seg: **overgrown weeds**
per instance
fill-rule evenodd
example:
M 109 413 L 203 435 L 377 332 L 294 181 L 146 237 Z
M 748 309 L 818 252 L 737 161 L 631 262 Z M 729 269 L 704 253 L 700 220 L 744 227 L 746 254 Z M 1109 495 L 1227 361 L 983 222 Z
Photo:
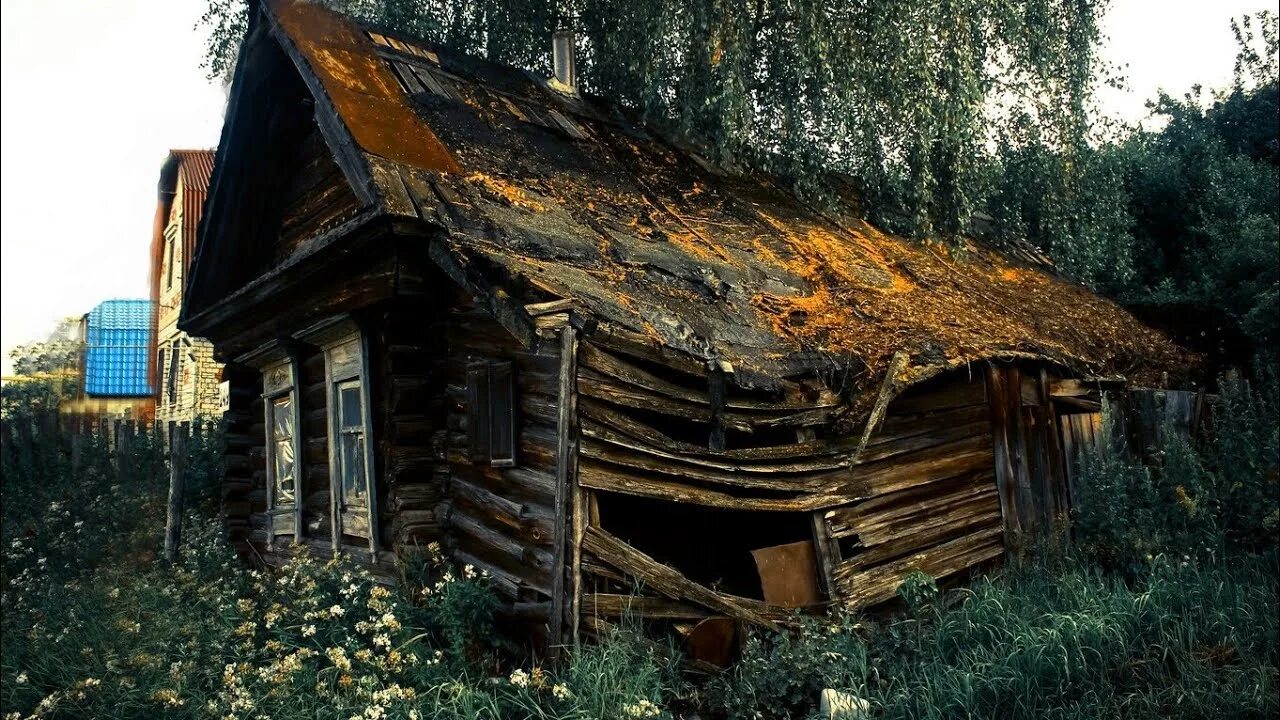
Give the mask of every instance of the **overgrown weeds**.
M 111 462 L 100 439 L 89 442 L 74 478 L 64 452 L 44 446 L 38 431 L 25 452 L 5 456 L 0 691 L 6 717 L 186 718 L 554 718 L 812 718 L 821 692 L 829 687 L 865 701 L 876 718 L 1026 717 L 1063 718 L 1270 717 L 1280 710 L 1280 648 L 1277 599 L 1280 558 L 1275 535 L 1275 404 L 1238 385 L 1223 393 L 1212 442 L 1197 448 L 1171 436 L 1154 467 L 1138 467 L 1119 452 L 1103 453 L 1086 467 L 1072 543 L 949 592 L 919 572 L 906 576 L 899 592 L 907 611 L 890 616 L 843 614 L 801 619 L 786 633 L 749 633 L 734 668 L 715 678 L 682 676 L 665 639 L 646 636 L 636 622 L 578 650 L 554 672 L 512 652 L 495 631 L 496 597 L 481 572 L 445 562 L 434 545 L 406 560 L 398 586 L 386 587 L 346 563 L 299 554 L 277 572 L 243 568 L 210 511 L 217 473 L 217 440 L 191 444 L 188 484 L 195 488 L 180 561 L 171 567 L 156 562 L 166 481 L 158 442 L 143 437 L 121 465 Z

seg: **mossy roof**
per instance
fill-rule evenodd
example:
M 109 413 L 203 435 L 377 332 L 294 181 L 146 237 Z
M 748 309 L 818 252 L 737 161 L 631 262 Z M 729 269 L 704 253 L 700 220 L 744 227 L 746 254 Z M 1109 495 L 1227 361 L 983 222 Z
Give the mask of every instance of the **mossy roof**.
M 730 362 L 739 384 L 768 386 L 771 379 L 842 370 L 858 385 L 881 383 L 895 353 L 908 356 L 900 384 L 990 358 L 1040 358 L 1063 366 L 1080 375 L 1119 375 L 1144 382 L 1185 364 L 1185 355 L 1162 334 L 1145 326 L 1115 303 L 1055 274 L 1050 267 L 970 239 L 959 247 L 912 240 L 880 231 L 851 209 L 835 210 L 804 201 L 773 176 L 718 167 L 690 143 L 675 139 L 602 102 L 563 91 L 527 72 L 451 52 L 380 29 L 369 28 L 303 0 L 275 0 L 269 4 L 274 30 L 359 147 L 387 211 L 418 216 L 438 226 L 449 257 L 491 287 L 527 302 L 554 297 L 571 298 L 585 315 L 703 359 Z

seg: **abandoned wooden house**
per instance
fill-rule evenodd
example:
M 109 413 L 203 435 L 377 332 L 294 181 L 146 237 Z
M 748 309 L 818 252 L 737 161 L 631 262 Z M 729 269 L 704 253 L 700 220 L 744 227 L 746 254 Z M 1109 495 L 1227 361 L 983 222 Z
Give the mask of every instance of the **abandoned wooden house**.
M 865 606 L 891 599 L 901 574 L 914 568 L 943 579 L 982 566 L 1071 508 L 1070 448 L 1092 441 L 1102 385 L 1146 380 L 1179 363 L 1179 350 L 1112 303 L 1060 278 L 1032 251 L 971 241 L 962 253 L 885 234 L 849 212 L 811 206 L 769 176 L 716 165 L 694 146 L 572 89 L 570 73 L 556 81 L 444 50 L 293 0 L 256 5 L 241 49 L 180 327 L 212 341 L 232 383 L 224 506 L 231 535 L 245 554 L 276 564 L 299 542 L 319 553 L 341 551 L 387 574 L 405 549 L 439 540 L 452 558 L 489 571 L 511 614 L 553 645 L 606 626 L 626 610 L 680 624 L 709 617 L 772 626 L 796 607 Z

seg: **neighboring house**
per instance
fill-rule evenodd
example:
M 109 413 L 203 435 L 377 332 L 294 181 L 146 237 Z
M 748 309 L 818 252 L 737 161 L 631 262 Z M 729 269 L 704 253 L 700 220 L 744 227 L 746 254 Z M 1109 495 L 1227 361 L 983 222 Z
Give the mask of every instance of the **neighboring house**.
M 152 336 L 151 322 L 152 302 L 144 299 L 113 299 L 102 302 L 82 318 L 80 335 L 84 340 L 81 376 L 83 381 L 77 398 L 63 404 L 63 411 L 90 416 L 127 418 L 139 421 L 152 421 L 155 408 L 153 391 L 148 372 L 148 361 Z
M 180 331 L 177 322 L 183 301 L 183 289 L 196 246 L 197 232 L 214 160 L 214 150 L 171 150 L 161 169 L 152 251 L 151 282 L 155 313 L 154 323 L 156 343 L 151 355 L 156 401 L 156 419 L 163 422 L 189 422 L 200 416 L 211 417 L 220 414 L 219 391 L 222 365 L 214 360 L 212 343 Z
M 517 70 L 364 27 L 312 3 L 279 0 L 255 6 L 241 51 L 180 327 L 214 342 L 231 384 L 224 504 L 231 537 L 246 555 L 279 564 L 298 542 L 318 553 L 344 552 L 391 578 L 397 555 L 438 539 L 454 559 L 488 571 L 511 612 L 553 646 L 606 627 L 627 610 L 677 624 L 711 617 L 772 626 L 796 606 L 865 606 L 891 599 L 902 574 L 917 569 L 943 579 L 986 565 L 1055 522 L 1072 507 L 1071 449 L 1094 439 L 1101 388 L 1150 381 L 1183 365 L 1181 351 L 1114 304 L 1054 275 L 1032 252 L 1001 253 L 975 240 L 958 252 L 885 234 L 847 210 L 814 208 L 771 177 L 714 165 L 701 151 L 613 108 Z

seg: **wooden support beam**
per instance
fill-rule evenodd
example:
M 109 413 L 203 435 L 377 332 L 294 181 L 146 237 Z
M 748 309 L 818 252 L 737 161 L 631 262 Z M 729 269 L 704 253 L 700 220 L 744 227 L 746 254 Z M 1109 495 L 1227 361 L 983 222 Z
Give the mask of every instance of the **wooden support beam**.
M 875 403 L 867 420 L 857 448 L 854 454 L 855 458 L 859 457 L 868 444 L 871 437 L 884 417 L 890 403 L 898 392 L 898 376 L 906 371 L 909 361 L 909 355 L 900 350 L 895 352 L 891 359 Z
M 603 593 L 594 593 L 583 596 L 583 611 L 590 616 L 610 618 L 625 616 L 629 614 L 646 619 L 700 619 L 714 614 L 707 610 L 666 598 L 660 598 L 631 595 Z
M 578 345 L 576 330 L 566 323 L 560 327 L 560 355 L 558 401 L 555 499 L 554 554 L 552 577 L 548 657 L 551 662 L 558 662 L 564 641 L 566 555 L 567 537 L 571 506 L 576 488 L 577 436 L 576 385 Z M 576 605 L 576 596 L 580 585 L 575 567 L 573 586 L 575 601 L 568 606 Z M 577 628 L 570 628 L 571 633 L 575 633 Z
M 999 366 L 989 363 L 986 368 L 987 395 L 989 399 L 994 447 L 995 470 L 1006 542 L 1016 542 L 1020 540 L 1022 528 L 1018 510 L 1018 484 L 1014 464 L 1009 425 L 1006 380 Z
M 573 309 L 575 302 L 573 299 L 560 299 L 551 301 L 539 303 L 533 303 L 524 305 L 525 311 L 531 316 L 535 317 L 553 314 L 565 313 Z
M 599 527 L 587 526 L 584 538 L 584 548 L 600 561 L 615 567 L 626 575 L 642 582 L 647 587 L 662 593 L 674 599 L 691 601 L 737 619 L 774 630 L 779 630 L 780 626 L 764 614 L 748 606 L 743 600 L 716 592 L 687 578 L 677 570 L 662 564 Z

